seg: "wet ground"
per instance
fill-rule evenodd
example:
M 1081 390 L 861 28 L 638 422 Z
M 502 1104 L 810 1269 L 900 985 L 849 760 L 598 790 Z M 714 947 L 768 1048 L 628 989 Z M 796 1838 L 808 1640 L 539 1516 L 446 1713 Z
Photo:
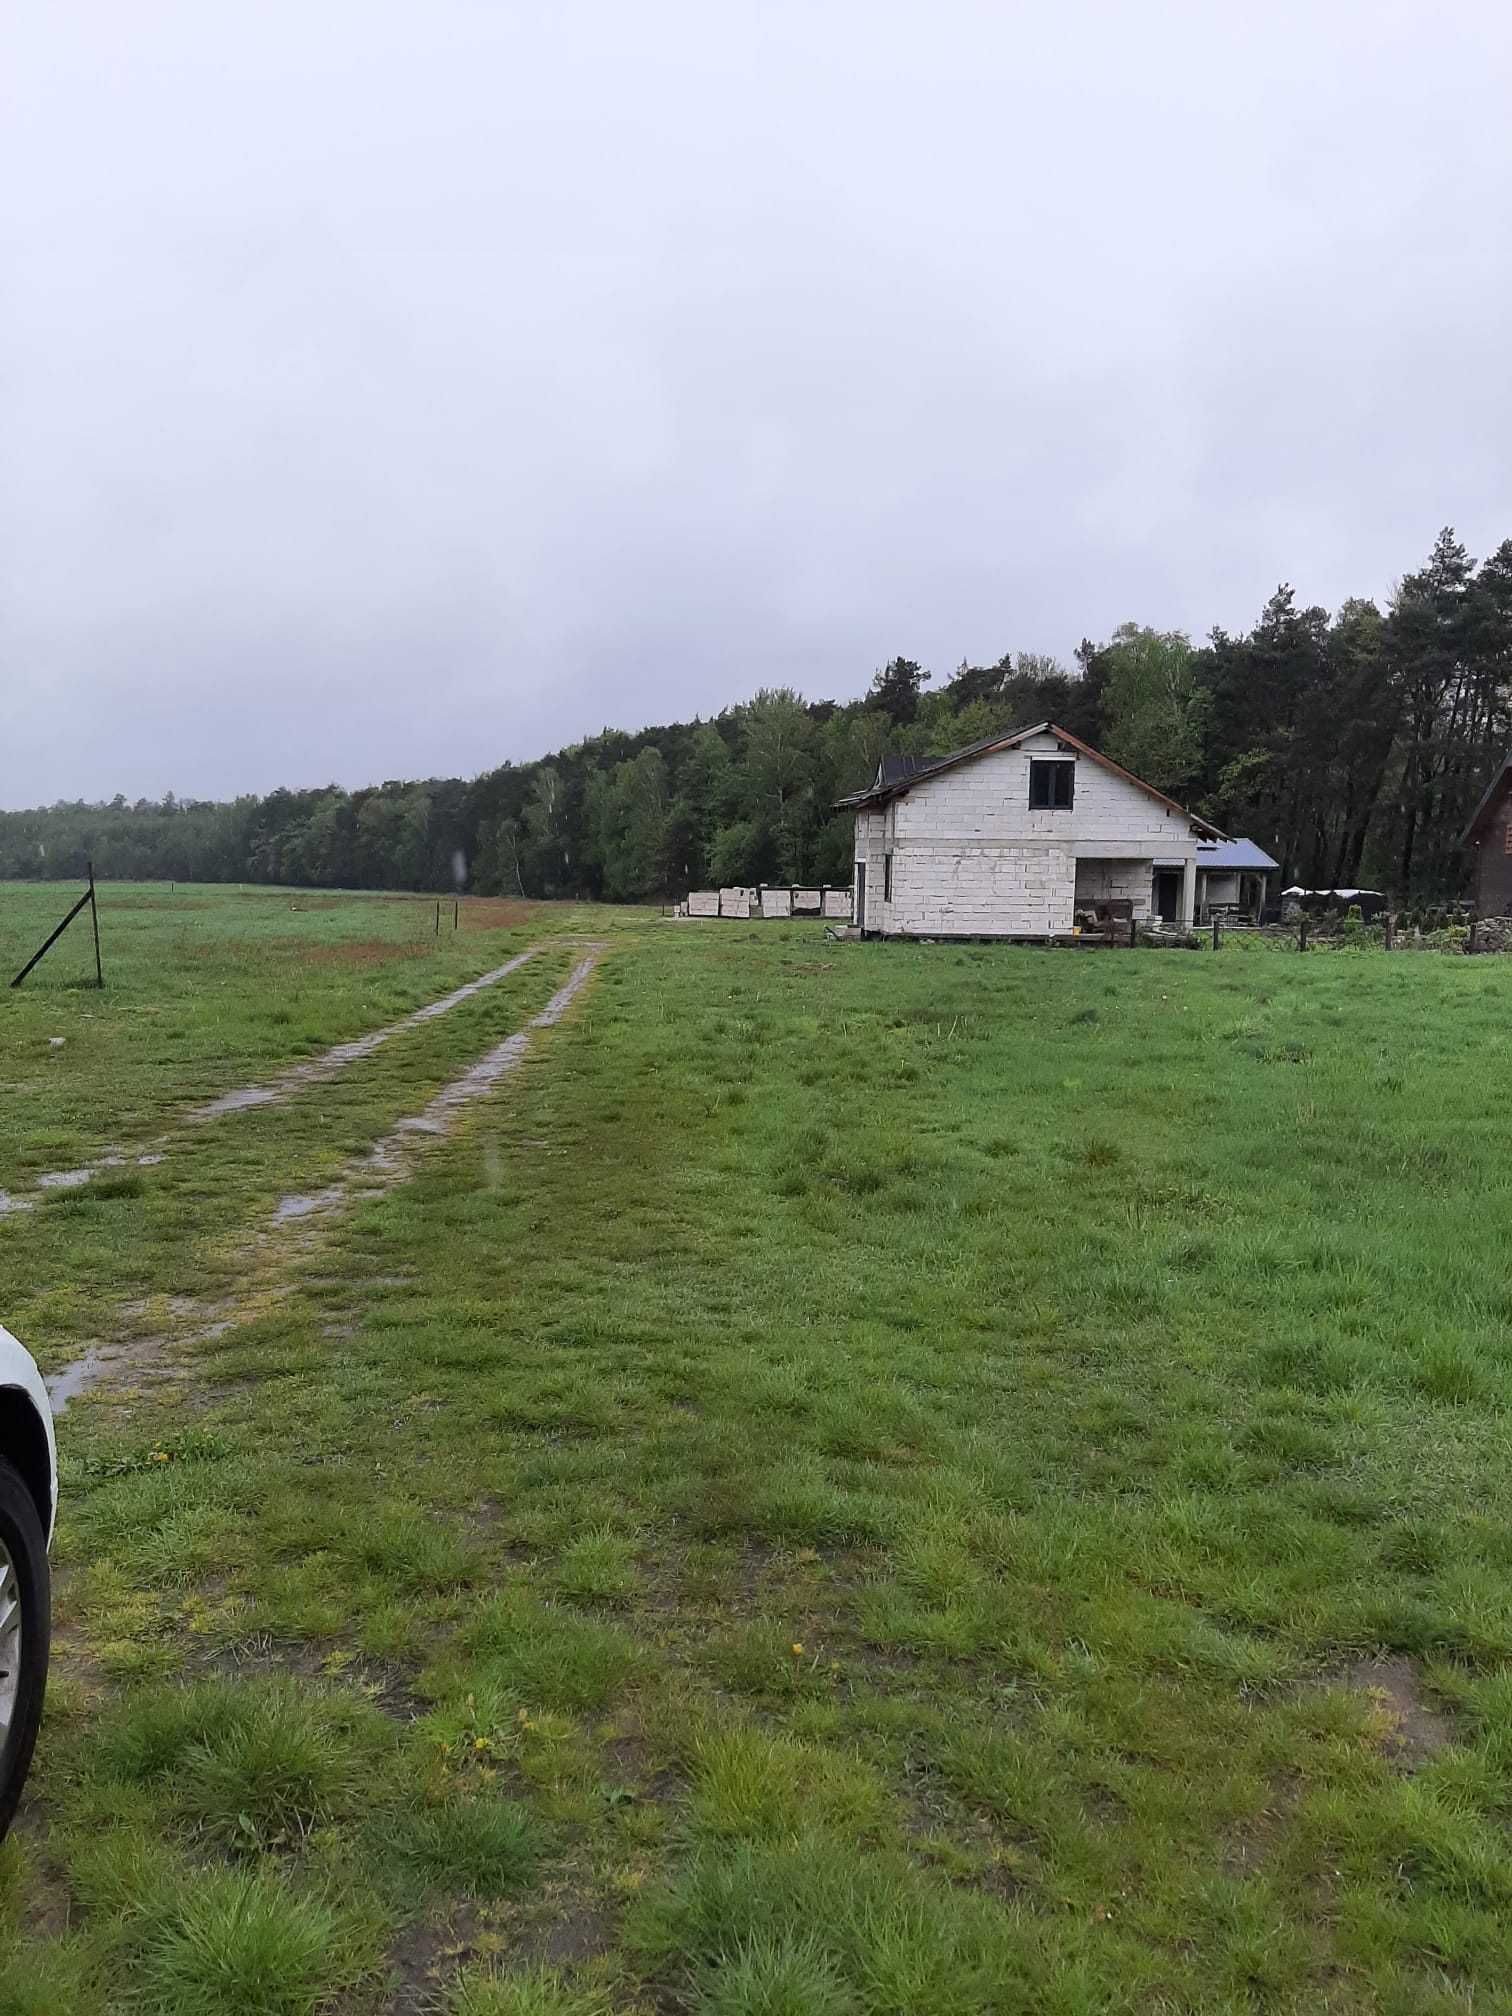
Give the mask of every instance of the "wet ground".
M 272 1235 L 284 1246 L 286 1229 L 336 1210 L 356 1194 L 382 1194 L 412 1174 L 416 1148 L 423 1140 L 448 1135 L 461 1111 L 519 1065 L 531 1048 L 532 1032 L 554 1026 L 591 979 L 603 947 L 591 944 L 566 981 L 526 1025 L 501 1041 L 439 1091 L 418 1114 L 401 1119 L 333 1183 L 316 1192 L 283 1197 L 257 1244 L 264 1246 Z M 45 1381 L 56 1414 L 61 1415 L 73 1400 L 104 1382 L 161 1368 L 167 1341 L 163 1336 L 137 1333 L 94 1344 Z M 250 1088 L 280 1099 L 307 1085 L 321 1082 L 399 1030 L 441 1013 L 523 965 L 534 953 L 529 951 L 396 1025 L 330 1052 L 272 1082 L 275 1088 Z M 220 1336 L 237 1320 L 236 1312 L 219 1310 L 182 1298 L 171 1298 L 167 1308 L 177 1345 Z M 126 1158 L 113 1153 L 93 1165 L 37 1179 L 39 1190 L 79 1187 L 101 1168 L 124 1166 Z M 193 1116 L 201 1120 L 243 1109 L 230 1101 L 243 1096 L 229 1094 Z M 31 1200 L 0 1195 L 0 1212 L 33 1209 Z M 132 1321 L 151 1320 L 148 1305 L 134 1305 L 121 1313 Z M 134 1158 L 139 1165 L 163 1160 L 160 1152 Z

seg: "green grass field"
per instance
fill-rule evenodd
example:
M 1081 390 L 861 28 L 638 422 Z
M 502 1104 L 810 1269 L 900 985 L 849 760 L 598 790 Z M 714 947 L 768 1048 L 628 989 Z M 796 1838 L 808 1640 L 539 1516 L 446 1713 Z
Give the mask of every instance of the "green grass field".
M 1512 1154 L 1512 964 L 1228 945 L 1219 956 L 830 944 L 816 925 L 676 925 L 645 912 L 466 904 L 456 934 L 421 900 L 111 886 L 101 893 L 108 989 L 72 937 L 0 1010 L 0 1190 L 35 1207 L 0 1215 L 0 1315 L 54 1371 L 101 1345 L 119 1354 L 63 1417 L 56 1680 L 22 1825 L 0 1854 L 0 2016 L 298 2016 L 317 2010 L 484 2016 L 987 2016 L 991 2013 L 1512 2010 Z M 407 1179 L 288 1229 L 273 1222 L 280 1197 L 319 1190 L 546 1004 L 594 937 L 603 951 L 587 990 L 446 1137 L 418 1137 Z M 186 1109 L 394 1021 L 531 946 L 530 964 L 282 1102 L 196 1124 Z M 17 966 L 67 904 L 66 890 L 0 888 L 0 949 Z M 38 1189 L 38 1177 L 90 1165 L 90 1183 Z

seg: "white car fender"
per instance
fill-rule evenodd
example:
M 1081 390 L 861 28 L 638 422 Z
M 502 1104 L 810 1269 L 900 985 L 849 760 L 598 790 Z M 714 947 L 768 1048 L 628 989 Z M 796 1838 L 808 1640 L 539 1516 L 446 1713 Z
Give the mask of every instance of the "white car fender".
M 48 1462 L 48 1481 L 50 1498 L 45 1524 L 50 1542 L 57 1507 L 57 1456 L 50 1401 L 40 1373 L 30 1353 L 0 1324 L 0 1393 L 6 1390 L 19 1391 L 30 1402 L 41 1424 L 46 1443 Z

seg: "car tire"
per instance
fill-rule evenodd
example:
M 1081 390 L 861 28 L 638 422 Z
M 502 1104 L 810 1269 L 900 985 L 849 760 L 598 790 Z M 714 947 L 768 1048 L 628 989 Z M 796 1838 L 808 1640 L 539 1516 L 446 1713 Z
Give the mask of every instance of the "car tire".
M 15 1468 L 0 1458 L 0 1664 L 0 1759 L 0 1840 L 5 1835 L 16 1810 L 32 1756 L 41 1717 L 49 1659 L 51 1608 L 50 1577 L 45 1535 L 32 1494 Z

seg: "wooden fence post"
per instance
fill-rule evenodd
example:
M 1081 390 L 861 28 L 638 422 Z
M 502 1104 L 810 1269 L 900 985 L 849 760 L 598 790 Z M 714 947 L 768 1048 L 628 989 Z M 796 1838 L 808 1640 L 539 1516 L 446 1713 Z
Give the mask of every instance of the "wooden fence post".
M 1388 952 L 1394 950 L 1395 930 L 1395 912 L 1385 912 L 1383 940 L 1383 949 Z
M 1305 952 L 1307 948 L 1309 919 L 1304 911 L 1300 916 L 1298 948 L 1300 952 Z
M 434 935 L 439 937 L 440 917 L 441 905 L 438 899 L 435 908 L 435 918 Z
M 1221 921 L 1219 916 L 1215 914 L 1212 921 L 1212 948 L 1214 952 L 1219 951 L 1221 946 Z

